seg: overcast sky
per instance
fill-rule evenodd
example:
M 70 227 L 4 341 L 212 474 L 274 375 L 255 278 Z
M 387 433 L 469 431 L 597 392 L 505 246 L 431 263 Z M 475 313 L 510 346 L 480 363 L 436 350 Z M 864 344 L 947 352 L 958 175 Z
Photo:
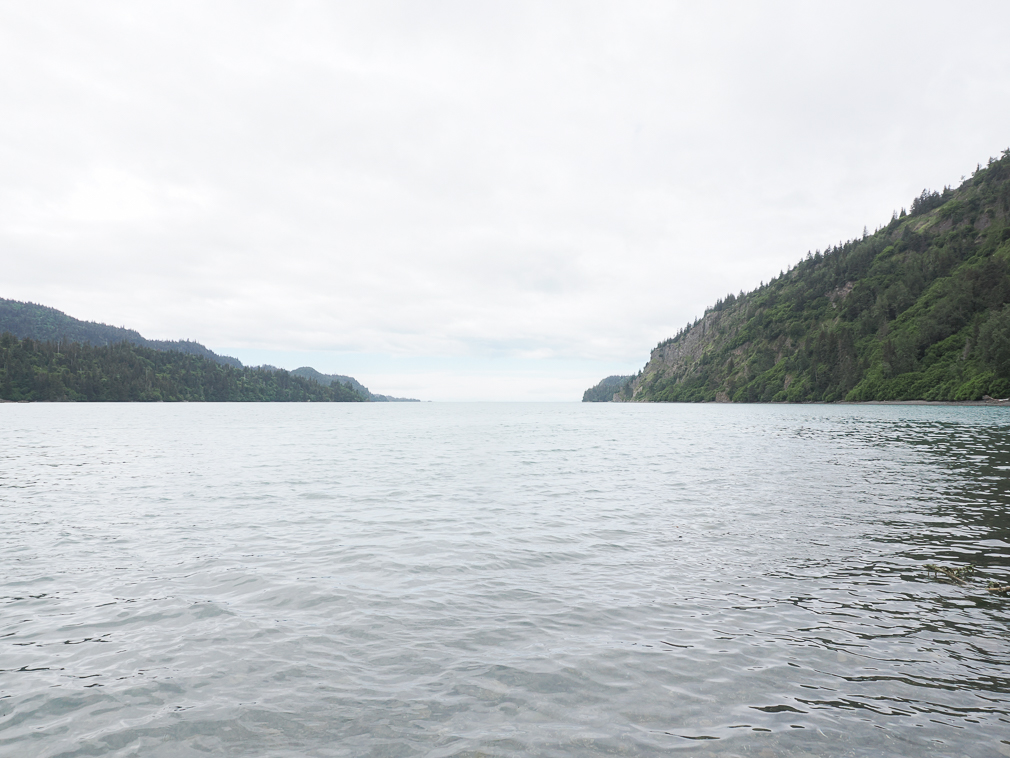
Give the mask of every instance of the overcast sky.
M 439 400 L 575 400 L 605 374 L 636 372 L 654 346 L 727 292 L 752 289 L 813 250 L 871 231 L 925 187 L 941 189 L 1010 146 L 1010 2 L 808 3 L 180 2 L 7 2 L 0 4 L 0 296 L 43 303 L 80 318 L 128 326 L 151 338 L 189 338 L 245 361 L 352 374 L 377 392 Z

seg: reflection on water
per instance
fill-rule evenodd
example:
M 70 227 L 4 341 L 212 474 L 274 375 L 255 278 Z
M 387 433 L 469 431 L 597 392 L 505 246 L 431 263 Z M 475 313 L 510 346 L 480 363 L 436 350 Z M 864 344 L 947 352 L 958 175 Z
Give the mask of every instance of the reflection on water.
M 1007 516 L 1010 414 L 1003 408 L 946 407 L 498 405 L 376 404 L 365 406 L 107 406 L 9 405 L 0 407 L 0 576 L 0 754 L 43 756 L 176 756 L 203 755 L 378 756 L 686 754 L 731 756 L 1010 755 L 1010 599 L 987 592 L 988 581 L 1010 582 L 1010 520 Z M 963 586 L 930 578 L 924 564 L 977 565 L 975 578 Z

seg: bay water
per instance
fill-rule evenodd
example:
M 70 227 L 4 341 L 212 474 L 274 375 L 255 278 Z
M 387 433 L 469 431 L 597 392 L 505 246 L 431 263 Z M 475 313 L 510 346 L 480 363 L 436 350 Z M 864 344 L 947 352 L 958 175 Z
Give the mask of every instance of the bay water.
M 682 754 L 704 756 L 1010 756 L 1010 599 L 987 591 L 987 582 L 1010 583 L 1010 410 L 995 407 L 377 403 L 373 404 L 0 404 L 0 755 L 54 758 L 74 756 L 574 756 Z M 977 567 L 964 584 L 936 580 L 926 564 Z

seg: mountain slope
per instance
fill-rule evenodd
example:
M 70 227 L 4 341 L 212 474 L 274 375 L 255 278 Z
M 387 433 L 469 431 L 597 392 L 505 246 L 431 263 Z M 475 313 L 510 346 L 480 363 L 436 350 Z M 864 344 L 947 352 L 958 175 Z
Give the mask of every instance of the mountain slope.
M 608 402 L 612 401 L 614 395 L 620 391 L 634 376 L 629 376 L 614 375 L 607 377 L 591 388 L 586 390 L 583 397 L 583 402 Z
M 374 402 L 419 402 L 419 400 L 395 397 L 373 393 L 366 387 L 352 377 L 333 374 L 324 374 L 311 367 L 300 367 L 290 372 L 295 375 L 314 380 L 324 385 L 329 385 L 334 382 L 338 382 L 342 384 L 348 384 L 357 392 L 365 398 Z
M 240 360 L 231 357 L 218 355 L 199 343 L 186 340 L 178 341 L 148 340 L 133 330 L 93 322 L 81 321 L 51 307 L 0 298 L 0 333 L 9 332 L 19 339 L 29 338 L 38 341 L 58 341 L 63 340 L 100 346 L 110 345 L 125 341 L 131 344 L 164 351 L 168 350 L 207 358 L 221 364 L 241 368 Z
M 642 372 L 621 388 L 618 399 L 629 401 L 767 401 L 970 400 L 1010 394 L 1010 150 L 978 170 L 956 190 L 925 192 L 913 201 L 911 213 L 902 212 L 874 234 L 820 251 L 754 291 L 720 301 L 702 317 L 656 347 Z
M 35 342 L 68 342 L 86 344 L 98 347 L 116 345 L 123 342 L 159 351 L 170 351 L 203 358 L 238 369 L 243 369 L 243 364 L 236 358 L 216 354 L 201 344 L 187 340 L 172 341 L 147 339 L 134 330 L 76 319 L 54 308 L 35 304 L 0 298 L 0 334 L 9 333 L 20 340 L 29 339 Z M 290 374 L 314 381 L 325 387 L 335 383 L 351 386 L 352 390 L 366 400 L 381 402 L 406 400 L 372 393 L 351 376 L 323 374 L 310 367 L 303 367 L 290 372 Z M 260 366 L 263 371 L 281 371 L 272 366 Z
M 26 338 L 19 340 L 8 332 L 0 335 L 0 399 L 8 401 L 216 401 L 359 402 L 365 399 L 346 385 L 336 383 L 326 386 L 285 371 L 235 367 L 216 362 L 206 357 L 169 350 L 158 350 L 125 342 L 99 346 L 70 342 L 66 340 L 41 342 Z

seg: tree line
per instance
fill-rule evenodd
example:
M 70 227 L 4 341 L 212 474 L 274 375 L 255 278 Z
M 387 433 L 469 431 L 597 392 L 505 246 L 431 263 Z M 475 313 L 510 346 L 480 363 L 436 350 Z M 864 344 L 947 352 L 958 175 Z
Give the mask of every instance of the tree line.
M 818 250 L 753 292 L 730 295 L 658 348 L 678 342 L 701 327 L 705 329 L 701 348 L 694 348 L 693 358 L 671 366 L 649 364 L 638 381 L 638 399 L 677 401 L 709 401 L 719 398 L 749 402 L 775 401 L 966 400 L 1010 395 L 1010 150 L 980 168 L 956 190 L 924 191 L 912 202 L 912 213 L 898 214 L 873 234 Z
M 360 402 L 365 399 L 348 385 L 335 382 L 327 386 L 280 369 L 272 370 L 225 365 L 206 357 L 168 350 L 157 350 L 125 342 L 106 345 L 94 345 L 65 340 L 49 341 L 17 338 L 8 331 L 0 337 L 0 399 L 14 401 L 157 402 Z

